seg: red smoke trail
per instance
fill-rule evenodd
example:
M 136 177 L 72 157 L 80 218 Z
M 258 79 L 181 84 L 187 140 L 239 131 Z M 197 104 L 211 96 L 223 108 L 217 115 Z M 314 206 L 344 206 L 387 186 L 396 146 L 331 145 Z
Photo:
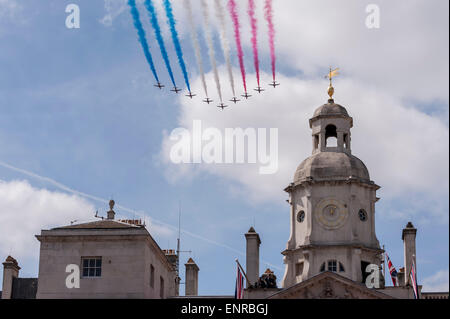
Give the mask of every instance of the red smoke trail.
M 233 0 L 229 0 L 228 6 L 234 26 L 235 35 L 236 43 L 238 54 L 239 62 L 242 75 L 245 93 L 247 93 L 246 75 L 244 61 L 244 55 L 241 42 L 240 29 L 239 17 L 237 11 L 237 6 L 235 1 Z
M 248 13 L 250 18 L 252 34 L 252 40 L 251 38 L 252 43 L 254 59 L 254 63 L 256 72 L 258 87 L 260 86 L 260 82 L 259 61 L 258 53 L 257 34 L 257 19 L 255 15 L 255 4 L 254 0 L 249 0 L 249 6 Z
M 269 39 L 270 47 L 271 61 L 272 67 L 273 79 L 275 82 L 276 67 L 275 42 L 275 30 L 273 22 L 273 17 L 272 0 L 266 0 L 265 7 L 265 17 L 267 21 L 269 30 Z

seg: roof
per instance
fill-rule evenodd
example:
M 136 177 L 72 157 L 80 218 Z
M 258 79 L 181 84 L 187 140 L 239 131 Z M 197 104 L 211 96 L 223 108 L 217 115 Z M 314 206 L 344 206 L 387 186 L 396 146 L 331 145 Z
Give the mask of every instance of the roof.
M 143 227 L 144 226 L 139 226 L 114 220 L 99 220 L 101 221 L 97 221 L 85 223 L 66 226 L 54 228 L 51 230 L 64 229 L 131 229 L 135 228 L 139 229 Z
M 327 271 L 316 275 L 304 281 L 294 285 L 286 289 L 280 291 L 267 298 L 270 299 L 339 299 L 343 298 L 350 299 L 355 299 L 358 295 L 365 299 L 394 299 L 393 297 L 373 289 L 369 289 L 363 284 L 352 280 L 333 272 Z
M 12 290 L 11 299 L 36 299 L 36 295 L 38 286 L 38 279 L 36 278 L 15 278 L 14 276 L 12 284 Z
M 316 110 L 313 117 L 324 116 L 342 116 L 349 117 L 349 115 L 346 109 L 342 106 L 338 104 L 334 103 L 334 100 L 329 100 L 328 103 L 323 105 Z
M 41 234 L 35 237 L 41 242 L 48 240 L 51 238 L 58 238 L 71 237 L 75 240 L 81 240 L 78 238 L 85 236 L 136 236 L 136 238 L 144 238 L 148 239 L 149 244 L 154 246 L 154 248 L 158 251 L 158 255 L 162 261 L 166 263 L 171 269 L 173 266 L 163 251 L 144 225 L 138 224 L 138 225 L 129 223 L 133 221 L 125 221 L 105 219 L 91 222 L 76 224 L 53 228 L 49 230 L 41 230 Z
M 350 178 L 355 178 L 366 182 L 370 182 L 370 176 L 367 168 L 363 162 L 353 155 L 342 152 L 320 152 L 309 157 L 300 164 L 297 169 L 294 176 L 294 183 L 300 183 L 304 181 L 313 180 L 319 181 L 322 180 L 346 180 Z

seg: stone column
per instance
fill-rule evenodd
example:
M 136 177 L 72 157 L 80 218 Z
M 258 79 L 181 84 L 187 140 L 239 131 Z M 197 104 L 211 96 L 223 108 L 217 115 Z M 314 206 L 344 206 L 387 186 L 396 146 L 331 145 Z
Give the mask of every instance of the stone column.
M 19 267 L 17 262 L 13 257 L 9 256 L 8 256 L 3 264 L 4 267 L 3 272 L 2 296 L 2 299 L 11 299 L 12 294 L 13 278 L 18 278 L 19 274 L 20 267 Z
M 186 272 L 185 293 L 186 296 L 198 296 L 198 276 L 199 268 L 196 264 L 192 258 L 191 257 L 185 265 Z
M 344 152 L 344 132 L 342 132 L 338 131 L 337 134 L 337 143 L 338 151 L 343 152 Z
M 246 274 L 248 279 L 252 285 L 256 283 L 259 279 L 259 249 L 261 242 L 259 235 L 252 226 L 245 235 L 246 239 Z M 247 289 L 248 287 L 248 281 L 247 283 Z
M 416 236 L 417 230 L 410 221 L 402 232 L 402 239 L 404 243 L 404 255 L 405 277 L 405 286 L 410 282 L 410 273 L 413 259 L 416 266 Z M 415 268 L 416 274 L 417 276 L 417 272 Z

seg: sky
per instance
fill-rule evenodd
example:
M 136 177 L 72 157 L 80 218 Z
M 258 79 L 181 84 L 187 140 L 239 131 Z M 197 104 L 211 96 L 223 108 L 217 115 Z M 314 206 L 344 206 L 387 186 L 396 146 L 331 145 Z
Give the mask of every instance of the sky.
M 266 85 L 272 80 L 267 29 L 261 1 L 256 1 L 261 82 L 266 91 L 230 107 L 224 110 L 201 102 L 204 96 L 185 8 L 180 0 L 172 3 L 192 91 L 198 95 L 192 100 L 185 97 L 186 90 L 160 0 L 155 0 L 164 38 L 177 85 L 185 90 L 181 96 L 169 92 L 170 82 L 142 1 L 136 1 L 160 80 L 168 86 L 161 91 L 153 87 L 155 82 L 140 45 L 126 1 L 122 0 L 20 0 L 0 0 L 0 260 L 10 255 L 19 260 L 21 277 L 37 277 L 40 245 L 34 236 L 44 229 L 92 219 L 96 211 L 105 216 L 110 198 L 115 199 L 118 218 L 144 218 L 150 232 L 162 249 L 176 248 L 178 214 L 181 206 L 182 246 L 182 265 L 191 257 L 199 264 L 199 295 L 230 295 L 234 293 L 236 258 L 245 263 L 245 232 L 253 225 L 262 238 L 260 273 L 271 267 L 280 282 L 285 272 L 281 254 L 289 237 L 289 209 L 283 189 L 291 183 L 297 166 L 312 153 L 309 121 L 316 109 L 327 101 L 327 81 L 324 77 L 330 65 L 340 67 L 342 73 L 334 82 L 336 102 L 346 107 L 355 122 L 352 131 L 352 153 L 366 163 L 372 180 L 382 187 L 377 193 L 381 199 L 376 205 L 376 233 L 397 269 L 403 266 L 402 228 L 410 221 L 417 227 L 417 280 L 429 291 L 448 290 L 449 280 L 449 169 L 449 59 L 449 5 L 447 0 L 374 1 L 354 0 L 331 1 L 273 0 L 276 35 L 277 79 L 282 85 L 274 89 Z M 179 127 L 192 131 L 195 120 L 201 120 L 204 128 L 278 128 L 278 171 L 271 175 L 260 175 L 259 164 L 174 164 L 170 157 L 172 132 Z M 247 1 L 237 0 L 248 85 L 252 89 L 257 85 L 252 55 L 250 23 L 247 14 Z M 205 38 L 200 1 L 191 0 L 210 97 L 217 101 L 218 96 Z M 224 99 L 232 97 L 225 60 L 220 45 L 217 20 L 210 1 L 211 29 Z M 227 38 L 231 47 L 234 80 L 239 95 L 243 92 L 231 21 L 227 14 Z M 66 6 L 73 3 L 80 7 L 80 28 L 66 28 Z M 375 3 L 380 10 L 380 28 L 368 28 L 366 6 Z

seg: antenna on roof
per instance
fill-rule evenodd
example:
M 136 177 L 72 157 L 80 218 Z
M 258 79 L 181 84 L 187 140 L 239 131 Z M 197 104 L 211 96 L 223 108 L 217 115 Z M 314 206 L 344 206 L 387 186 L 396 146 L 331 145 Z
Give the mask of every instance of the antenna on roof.
M 179 268 L 180 250 L 180 246 L 181 228 L 181 200 L 179 200 L 179 208 L 178 225 L 178 230 L 177 247 L 177 262 L 176 266 L 177 270 L 177 276 L 179 276 Z
M 95 216 L 93 217 L 98 218 L 103 220 L 105 218 L 103 217 L 98 215 L 98 210 L 96 210 Z

